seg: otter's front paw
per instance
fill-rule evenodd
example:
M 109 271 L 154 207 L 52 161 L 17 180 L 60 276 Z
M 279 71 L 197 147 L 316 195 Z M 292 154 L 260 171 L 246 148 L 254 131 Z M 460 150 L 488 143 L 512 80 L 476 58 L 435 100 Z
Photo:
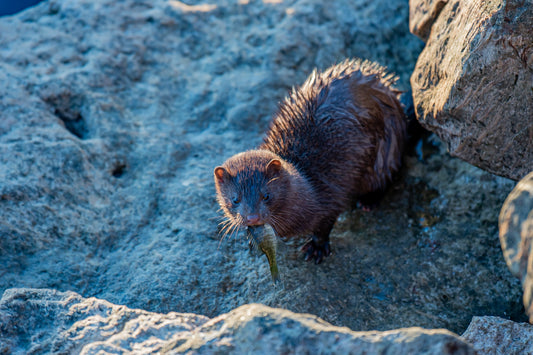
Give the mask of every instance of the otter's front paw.
M 326 243 L 319 244 L 313 239 L 305 244 L 302 248 L 306 261 L 315 260 L 315 264 L 321 263 L 324 257 L 331 255 L 331 251 L 329 241 L 325 242 Z

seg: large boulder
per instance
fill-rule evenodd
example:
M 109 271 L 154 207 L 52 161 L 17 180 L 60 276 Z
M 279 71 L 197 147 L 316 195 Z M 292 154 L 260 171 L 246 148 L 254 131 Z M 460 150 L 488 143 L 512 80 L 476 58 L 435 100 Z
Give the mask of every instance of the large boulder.
M 106 354 L 129 353 L 142 354 L 165 353 L 212 354 L 232 353 L 239 354 L 382 354 L 464 355 L 475 354 L 473 348 L 458 336 L 446 330 L 430 330 L 419 328 L 407 328 L 384 332 L 355 332 L 343 327 L 335 327 L 312 315 L 300 314 L 256 304 L 246 305 L 212 319 L 199 315 L 179 313 L 158 314 L 116 305 L 94 298 L 84 298 L 76 293 L 42 289 L 10 289 L 5 292 L 0 302 L 0 352 L 12 354 L 43 354 L 47 353 L 78 354 Z
M 530 322 L 533 323 L 533 251 L 532 247 L 533 237 L 533 170 L 517 184 L 505 201 L 502 207 L 499 218 L 499 234 L 503 252 L 507 264 L 513 275 L 520 279 L 524 293 L 523 300 L 526 311 L 529 315 Z
M 424 38 L 429 34 L 426 45 L 419 57 L 411 79 L 416 116 L 422 126 L 436 133 L 447 145 L 450 153 L 474 165 L 496 174 L 518 180 L 533 169 L 533 45 L 533 5 L 532 1 L 508 0 L 489 0 L 417 1 L 411 0 L 411 27 L 416 34 Z

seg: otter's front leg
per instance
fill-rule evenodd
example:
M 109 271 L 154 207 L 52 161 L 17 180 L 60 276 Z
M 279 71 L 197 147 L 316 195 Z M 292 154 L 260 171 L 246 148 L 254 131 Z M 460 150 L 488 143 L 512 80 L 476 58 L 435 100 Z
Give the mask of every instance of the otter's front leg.
M 313 232 L 312 239 L 303 246 L 302 250 L 304 253 L 306 262 L 315 259 L 315 264 L 318 264 L 322 262 L 323 258 L 329 256 L 331 253 L 331 251 L 329 239 L 329 235 L 333 227 L 337 217 L 329 217 L 324 219 L 323 219 L 318 228 Z

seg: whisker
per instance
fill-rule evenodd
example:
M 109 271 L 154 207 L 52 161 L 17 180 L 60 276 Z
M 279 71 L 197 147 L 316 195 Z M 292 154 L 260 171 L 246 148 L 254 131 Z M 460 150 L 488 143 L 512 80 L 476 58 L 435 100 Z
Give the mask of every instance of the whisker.
M 218 216 L 209 217 L 210 222 L 211 221 L 215 219 L 223 219 L 227 218 L 227 217 L 223 215 L 221 217 L 220 215 Z
M 233 223 L 231 223 L 232 221 L 228 219 L 229 220 L 224 221 L 225 224 L 224 225 L 221 229 L 219 234 L 221 234 L 221 237 L 218 244 L 217 249 L 219 249 L 222 243 L 222 242 L 228 234 L 232 227 Z
M 229 239 L 231 240 L 236 238 L 233 238 L 237 235 L 240 229 L 240 224 L 236 223 L 235 222 L 232 226 L 231 231 L 230 231 L 228 239 Z
M 241 226 L 242 218 L 235 218 L 233 219 L 229 218 L 224 221 L 220 224 L 224 223 L 223 227 L 222 227 L 220 232 L 222 235 L 221 239 L 220 237 L 218 248 L 220 248 L 220 246 L 223 240 L 227 238 L 228 239 L 232 239 L 234 235 L 238 234 L 239 231 Z
M 230 219 L 226 219 L 222 220 L 219 224 L 218 222 L 218 226 L 223 225 L 223 227 L 224 227 L 231 222 Z
M 233 225 L 232 221 L 230 220 L 228 220 L 226 224 L 221 228 L 221 233 L 223 233 L 222 238 L 223 240 L 228 233 L 231 229 Z

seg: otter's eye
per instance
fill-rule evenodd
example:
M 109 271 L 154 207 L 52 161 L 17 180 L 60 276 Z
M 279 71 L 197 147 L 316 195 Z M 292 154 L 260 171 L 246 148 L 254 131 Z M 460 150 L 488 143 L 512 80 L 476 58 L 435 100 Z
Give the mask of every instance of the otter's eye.
M 262 196 L 263 201 L 268 201 L 270 199 L 270 195 L 267 193 L 263 194 L 263 198 Z
M 237 205 L 238 204 L 242 201 L 241 200 L 239 197 L 234 197 L 232 200 L 233 204 Z

